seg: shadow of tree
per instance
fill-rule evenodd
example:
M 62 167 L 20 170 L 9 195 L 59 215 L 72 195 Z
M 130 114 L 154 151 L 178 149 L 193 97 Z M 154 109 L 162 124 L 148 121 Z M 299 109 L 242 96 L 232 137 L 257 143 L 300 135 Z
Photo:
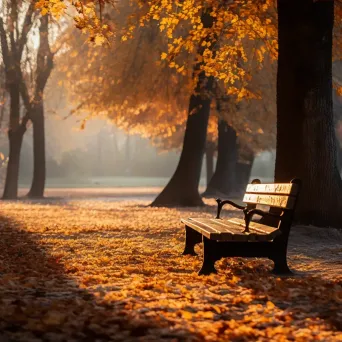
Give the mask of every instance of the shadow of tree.
M 134 317 L 134 312 L 127 314 L 127 310 L 123 310 L 126 303 L 120 301 L 108 303 L 99 299 L 92 293 L 79 287 L 77 281 L 72 275 L 72 269 L 66 269 L 58 256 L 54 256 L 39 243 L 35 235 L 27 232 L 20 223 L 0 215 L 0 342 L 7 341 L 133 341 L 139 340 L 153 341 L 178 339 L 178 341 L 187 340 L 195 341 L 199 339 L 195 332 L 190 333 L 183 329 L 174 328 L 171 322 L 164 320 L 158 321 L 145 315 L 143 319 Z
M 302 328 L 306 328 L 310 329 L 312 323 L 322 319 L 322 324 L 327 324 L 334 331 L 342 331 L 342 279 L 331 280 L 323 279 L 319 274 L 319 270 L 317 270 L 316 276 L 312 276 L 310 271 L 295 272 L 293 276 L 281 277 L 272 275 L 270 272 L 272 261 L 262 262 L 256 259 L 252 259 L 249 263 L 243 258 L 232 258 L 223 260 L 220 265 L 226 272 L 227 281 L 233 277 L 239 279 L 236 283 L 246 288 L 252 299 L 246 301 L 246 305 L 251 306 L 269 302 L 283 310 L 282 317 L 277 317 L 284 321 L 284 326 L 294 321 L 300 322 Z

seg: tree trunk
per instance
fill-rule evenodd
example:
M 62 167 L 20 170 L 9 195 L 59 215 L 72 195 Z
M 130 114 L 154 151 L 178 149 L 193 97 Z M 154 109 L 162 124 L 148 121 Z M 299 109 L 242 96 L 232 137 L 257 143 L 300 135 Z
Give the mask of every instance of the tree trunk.
M 8 133 L 9 145 L 9 157 L 7 166 L 5 183 L 3 195 L 2 199 L 16 199 L 18 195 L 18 183 L 19 173 L 20 155 L 23 138 L 23 136 L 26 130 L 26 125 L 19 125 L 20 109 L 20 96 L 19 89 L 15 85 L 10 88 L 10 125 Z
M 237 163 L 236 168 L 236 185 L 233 192 L 239 196 L 245 193 L 246 188 L 248 183 L 249 183 L 250 178 L 254 160 L 254 155 L 253 155 L 250 160 L 244 163 L 240 162 Z
M 338 143 L 337 152 L 337 160 L 338 170 L 341 176 L 342 168 L 342 149 L 339 145 Z
M 3 195 L 2 199 L 16 199 L 18 195 L 18 181 L 19 175 L 20 155 L 22 144 L 23 138 L 25 131 L 20 127 L 14 131 L 10 130 L 8 133 L 9 143 L 9 156 L 6 173 L 6 177 Z
M 204 194 L 203 195 L 207 197 L 215 197 L 224 195 L 226 196 L 231 194 L 235 187 L 236 179 L 236 168 L 238 152 L 237 147 L 237 136 L 236 131 L 223 120 L 219 120 L 218 127 L 218 157 L 215 172 Z
M 182 152 L 180 158 L 176 171 L 169 182 L 161 193 L 157 197 L 152 204 L 152 206 L 199 206 L 204 205 L 198 190 L 202 165 L 203 157 L 205 151 L 207 127 L 210 111 L 211 98 L 198 95 L 192 95 L 190 99 L 188 120 L 187 120 L 185 133 Z M 212 77 L 207 80 L 206 88 L 209 92 L 213 83 Z M 202 71 L 199 82 L 203 81 L 205 77 Z
M 204 204 L 198 190 L 202 165 L 205 150 L 207 129 L 210 111 L 211 98 L 210 94 L 213 86 L 213 77 L 206 78 L 204 70 L 200 72 L 201 63 L 197 63 L 194 68 L 194 77 L 199 72 L 196 88 L 194 93 L 190 98 L 188 114 L 183 144 L 183 148 L 177 168 L 170 181 L 153 202 L 151 206 L 202 206 Z M 201 19 L 204 27 L 209 29 L 213 24 L 213 17 L 210 16 L 211 9 L 207 9 L 202 15 Z M 204 51 L 204 47 L 200 45 L 199 50 L 200 56 Z
M 215 144 L 211 142 L 208 142 L 206 148 L 206 173 L 207 187 L 214 173 L 214 158 L 215 148 Z
M 334 20 L 334 1 L 292 0 L 278 0 L 279 40 L 279 53 L 277 83 L 277 153 L 275 171 L 275 182 L 289 182 L 292 178 L 297 177 L 301 179 L 303 183 L 296 212 L 296 220 L 301 223 L 322 226 L 329 226 L 342 227 L 342 184 L 337 165 L 336 143 L 333 120 L 332 95 L 332 31 Z
M 33 126 L 33 153 L 34 161 L 33 178 L 30 190 L 27 196 L 30 198 L 40 198 L 44 197 L 44 193 L 46 176 L 46 167 L 45 144 L 44 109 L 42 102 L 34 107 L 34 113 L 31 114 L 31 119 Z

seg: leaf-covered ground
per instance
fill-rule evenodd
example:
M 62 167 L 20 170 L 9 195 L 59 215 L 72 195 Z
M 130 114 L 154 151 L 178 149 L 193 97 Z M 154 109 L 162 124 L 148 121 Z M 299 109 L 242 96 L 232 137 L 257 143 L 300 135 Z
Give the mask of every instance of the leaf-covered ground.
M 201 263 L 201 246 L 198 257 L 180 256 L 185 238 L 180 217 L 213 215 L 215 208 L 211 206 L 198 210 L 147 208 L 148 201 L 128 201 L 57 199 L 42 202 L 2 202 L 0 214 L 0 341 L 258 341 L 342 341 L 342 239 L 338 232 L 324 233 L 316 229 L 294 227 L 290 242 L 289 264 L 298 274 L 291 278 L 277 278 L 269 273 L 272 263 L 264 259 L 225 259 L 217 263 L 218 275 L 197 276 Z M 236 212 L 225 211 L 227 215 L 236 215 Z

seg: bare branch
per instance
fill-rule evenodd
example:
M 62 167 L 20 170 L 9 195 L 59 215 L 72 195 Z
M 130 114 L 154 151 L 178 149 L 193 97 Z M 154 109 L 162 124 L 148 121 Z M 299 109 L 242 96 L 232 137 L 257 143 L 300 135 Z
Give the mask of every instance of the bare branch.
M 17 43 L 18 49 L 18 54 L 21 58 L 23 51 L 25 45 L 27 41 L 29 31 L 30 31 L 33 25 L 33 15 L 35 11 L 35 1 L 31 1 L 31 3 L 26 13 L 20 38 L 18 38 L 18 45 Z
M 7 40 L 6 33 L 4 26 L 4 23 L 2 17 L 0 17 L 0 34 L 1 46 L 4 63 L 7 69 L 8 68 L 9 68 L 10 63 L 9 52 L 8 44 Z
M 48 34 L 49 16 L 43 16 L 40 20 L 41 24 L 39 29 L 40 33 L 40 44 L 38 49 L 37 58 L 37 73 L 35 95 L 35 101 L 40 101 L 45 87 L 48 79 L 51 73 L 53 66 L 53 61 L 54 55 L 51 51 L 49 43 Z

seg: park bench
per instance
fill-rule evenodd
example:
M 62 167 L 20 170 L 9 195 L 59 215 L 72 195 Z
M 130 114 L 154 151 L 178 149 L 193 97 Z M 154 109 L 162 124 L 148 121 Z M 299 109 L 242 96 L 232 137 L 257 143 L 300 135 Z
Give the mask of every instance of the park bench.
M 273 184 L 263 184 L 257 179 L 248 184 L 243 200 L 246 205 L 240 205 L 228 200 L 217 199 L 218 206 L 216 218 L 190 218 L 181 220 L 185 225 L 185 247 L 183 255 L 196 255 L 194 248 L 196 244 L 203 242 L 203 263 L 199 274 L 207 275 L 211 273 L 216 273 L 214 263 L 224 257 L 262 257 L 271 259 L 274 263 L 273 274 L 292 274 L 287 264 L 287 244 L 296 204 L 301 185 L 301 181 L 297 179 L 292 180 L 291 183 Z M 220 218 L 222 208 L 226 203 L 242 211 L 244 215 L 244 219 L 237 218 L 225 219 Z M 251 221 L 255 214 L 262 218 L 262 223 Z M 265 211 L 256 207 L 260 205 L 270 207 L 269 211 Z

